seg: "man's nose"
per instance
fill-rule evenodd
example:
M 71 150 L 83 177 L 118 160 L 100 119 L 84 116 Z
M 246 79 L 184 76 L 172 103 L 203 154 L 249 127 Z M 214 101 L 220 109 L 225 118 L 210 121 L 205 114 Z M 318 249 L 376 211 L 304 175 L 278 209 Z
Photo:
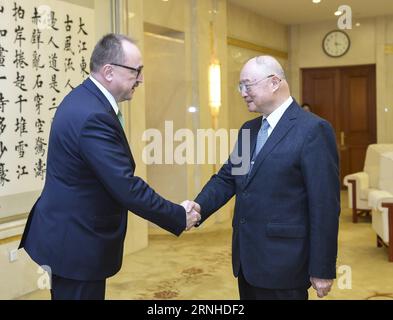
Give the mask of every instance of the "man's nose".
M 242 98 L 246 99 L 244 98 L 248 97 L 248 94 L 246 89 L 244 87 L 241 91 L 241 94 Z

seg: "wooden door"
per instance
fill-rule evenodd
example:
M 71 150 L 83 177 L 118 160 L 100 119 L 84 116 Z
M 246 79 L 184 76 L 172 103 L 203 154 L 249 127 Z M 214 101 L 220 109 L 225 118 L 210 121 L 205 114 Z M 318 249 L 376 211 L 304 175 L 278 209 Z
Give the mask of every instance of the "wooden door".
M 360 66 L 306 69 L 302 69 L 302 93 L 303 103 L 307 103 L 311 106 L 312 112 L 327 120 L 331 123 L 335 130 L 340 157 L 340 176 L 342 182 L 345 175 L 358 171 L 362 171 L 364 163 L 365 153 L 368 145 L 376 142 L 376 98 L 375 65 Z

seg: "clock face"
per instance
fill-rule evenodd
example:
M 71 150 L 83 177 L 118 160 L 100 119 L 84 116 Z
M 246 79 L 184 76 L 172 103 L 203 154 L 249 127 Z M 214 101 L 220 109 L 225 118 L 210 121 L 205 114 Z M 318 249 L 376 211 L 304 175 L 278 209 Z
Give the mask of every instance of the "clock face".
M 331 57 L 340 57 L 347 53 L 350 47 L 350 40 L 348 35 L 344 32 L 340 30 L 335 30 L 330 32 L 324 37 L 322 45 L 323 49 L 326 54 Z

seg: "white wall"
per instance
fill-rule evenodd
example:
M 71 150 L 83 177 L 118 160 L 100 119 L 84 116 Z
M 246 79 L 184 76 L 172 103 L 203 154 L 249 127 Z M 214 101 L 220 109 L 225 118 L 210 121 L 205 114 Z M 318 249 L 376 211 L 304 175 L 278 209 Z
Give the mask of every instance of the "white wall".
M 228 3 L 227 13 L 228 15 L 227 23 L 228 37 L 230 37 L 248 42 L 258 46 L 286 53 L 288 49 L 288 31 L 286 26 L 273 21 L 267 18 L 259 16 L 253 12 L 238 6 Z M 228 70 L 228 91 L 229 127 L 235 129 L 239 129 L 244 122 L 258 116 L 258 113 L 250 113 L 247 108 L 246 104 L 238 91 L 237 87 L 239 80 L 240 72 L 244 64 L 251 58 L 266 53 L 253 50 L 250 48 L 244 48 L 232 45 L 227 46 Z M 288 62 L 286 58 L 276 57 L 286 71 Z
M 377 72 L 377 139 L 378 143 L 382 143 L 393 142 L 393 130 L 390 124 L 393 123 L 393 99 L 392 94 L 393 72 L 393 62 L 392 54 L 385 54 L 385 46 L 392 43 L 393 25 L 393 17 L 379 17 L 358 20 L 361 24 L 360 27 L 353 26 L 353 30 L 345 30 L 350 37 L 351 41 L 351 47 L 347 54 L 339 58 L 330 58 L 323 53 L 322 46 L 322 41 L 327 32 L 337 28 L 337 20 L 311 24 L 295 25 L 290 27 L 289 38 L 290 85 L 294 96 L 297 100 L 301 102 L 301 68 L 320 67 L 347 66 L 369 64 L 376 64 Z

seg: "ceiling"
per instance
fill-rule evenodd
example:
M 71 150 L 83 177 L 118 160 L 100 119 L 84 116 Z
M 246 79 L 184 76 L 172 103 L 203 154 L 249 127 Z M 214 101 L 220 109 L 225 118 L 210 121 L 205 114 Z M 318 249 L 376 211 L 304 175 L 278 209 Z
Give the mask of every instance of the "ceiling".
M 393 0 L 321 0 L 320 4 L 315 4 L 310 0 L 228 0 L 229 2 L 248 9 L 262 16 L 286 25 L 316 22 L 334 19 L 338 19 L 333 15 L 340 5 L 349 5 L 352 10 L 353 24 L 359 18 L 372 17 L 384 15 L 393 15 Z

